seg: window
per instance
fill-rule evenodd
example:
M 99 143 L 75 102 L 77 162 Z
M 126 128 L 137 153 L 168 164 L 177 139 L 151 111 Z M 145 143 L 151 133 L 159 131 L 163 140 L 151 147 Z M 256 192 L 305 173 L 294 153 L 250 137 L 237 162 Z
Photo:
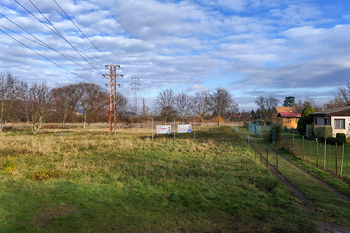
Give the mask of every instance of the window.
M 324 125 L 332 125 L 330 123 L 330 119 L 328 118 L 324 118 Z
M 335 119 L 334 122 L 334 128 L 337 129 L 345 129 L 345 119 Z
M 291 118 L 286 118 L 286 122 L 285 120 L 286 123 L 291 123 Z

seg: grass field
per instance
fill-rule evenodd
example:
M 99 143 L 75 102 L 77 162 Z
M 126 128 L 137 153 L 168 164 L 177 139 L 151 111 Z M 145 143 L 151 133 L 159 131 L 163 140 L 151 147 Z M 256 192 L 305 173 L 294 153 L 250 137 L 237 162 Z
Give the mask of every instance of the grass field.
M 330 189 L 314 180 L 314 179 L 286 161 L 280 158 L 279 157 L 278 164 L 279 172 L 284 176 L 307 197 L 311 202 L 307 204 L 313 214 L 316 221 L 321 221 L 331 223 L 337 225 L 350 226 L 350 207 L 349 203 L 339 197 L 330 190 Z M 337 188 L 350 197 L 350 190 L 349 185 L 334 178 L 329 182 L 329 176 L 324 180 L 330 183 Z M 262 156 L 266 159 L 268 154 L 268 160 L 270 164 L 276 166 L 276 154 L 264 145 L 262 145 Z M 253 141 L 253 146 L 257 142 L 258 154 L 260 151 L 261 140 Z M 280 153 L 291 159 L 291 156 L 281 150 Z M 337 181 L 341 183 L 338 188 L 336 184 L 331 183 Z M 302 167 L 306 170 L 312 169 L 309 164 L 309 168 Z M 318 172 L 323 173 L 323 176 L 328 175 L 328 174 L 321 171 Z M 259 156 L 257 156 L 257 160 L 259 160 Z M 325 178 L 321 175 L 320 178 Z M 297 163 L 296 159 L 293 160 Z M 255 151 L 251 152 L 255 154 Z
M 66 130 L 62 135 L 61 130 L 47 130 L 37 135 L 31 135 L 24 131 L 7 131 L 1 136 L 0 151 L 0 232 L 316 232 L 315 223 L 301 211 L 296 200 L 282 183 L 278 182 L 273 174 L 268 173 L 255 162 L 242 138 L 230 126 L 200 128 L 196 133 L 196 139 L 190 134 L 181 134 L 176 137 L 164 135 L 150 139 L 150 129 L 124 129 L 115 134 L 107 134 L 105 129 L 80 130 L 76 129 Z

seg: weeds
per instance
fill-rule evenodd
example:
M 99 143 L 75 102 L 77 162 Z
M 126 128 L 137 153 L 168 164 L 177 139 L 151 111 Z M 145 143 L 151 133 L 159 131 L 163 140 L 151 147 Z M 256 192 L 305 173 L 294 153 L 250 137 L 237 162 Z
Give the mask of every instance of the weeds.
M 5 162 L 3 166 L 5 168 L 3 169 L 11 173 L 15 170 L 16 166 L 14 160 L 15 159 L 9 156 L 7 156 L 7 160 Z

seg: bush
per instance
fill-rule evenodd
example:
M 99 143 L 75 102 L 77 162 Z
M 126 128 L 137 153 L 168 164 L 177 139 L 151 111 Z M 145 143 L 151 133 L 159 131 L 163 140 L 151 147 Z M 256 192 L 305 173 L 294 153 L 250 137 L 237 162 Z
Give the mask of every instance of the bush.
M 325 139 L 324 137 L 322 137 L 318 138 L 318 139 L 320 143 L 324 143 Z
M 315 128 L 315 137 L 319 139 L 321 142 L 321 138 L 327 138 L 332 137 L 333 131 L 332 127 L 330 126 L 323 126 Z
M 346 141 L 346 135 L 343 133 L 338 133 L 336 134 L 337 144 L 341 145 L 345 143 Z
M 337 139 L 333 137 L 328 137 L 326 140 L 327 143 L 334 145 L 337 143 Z

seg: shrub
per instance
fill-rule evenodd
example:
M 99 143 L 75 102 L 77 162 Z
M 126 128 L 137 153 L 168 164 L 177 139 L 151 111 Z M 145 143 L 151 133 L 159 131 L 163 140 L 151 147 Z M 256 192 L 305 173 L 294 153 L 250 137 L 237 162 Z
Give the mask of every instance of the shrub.
M 335 145 L 335 144 L 337 141 L 337 139 L 333 137 L 328 137 L 326 140 L 326 142 L 330 144 Z
M 346 141 L 346 135 L 343 133 L 337 133 L 336 135 L 337 143 L 340 145 L 344 144 Z
M 321 141 L 322 141 L 321 138 L 327 138 L 332 137 L 333 131 L 332 127 L 330 126 L 323 126 L 315 128 L 315 137 L 319 139 Z
M 324 137 L 322 137 L 318 138 L 318 139 L 320 143 L 324 143 L 325 139 Z

